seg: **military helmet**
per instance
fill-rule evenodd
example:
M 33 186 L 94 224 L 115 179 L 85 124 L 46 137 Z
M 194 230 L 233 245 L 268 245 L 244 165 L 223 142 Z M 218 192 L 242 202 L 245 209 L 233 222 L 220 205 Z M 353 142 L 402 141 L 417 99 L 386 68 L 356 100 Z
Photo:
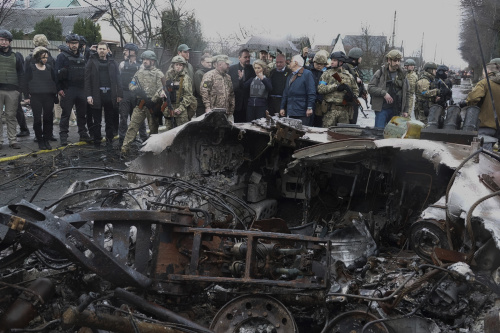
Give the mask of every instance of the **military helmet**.
M 330 56 L 330 59 L 334 59 L 345 62 L 347 60 L 346 57 L 345 53 L 342 51 L 335 51 L 337 52 L 333 52 Z
M 177 56 L 173 57 L 173 58 L 171 62 L 172 64 L 179 63 L 183 64 L 184 66 L 186 63 L 186 61 L 184 57 L 180 56 Z
M 327 64 L 327 56 L 324 54 L 319 52 L 317 53 L 316 53 L 313 59 L 314 64 L 315 63 L 322 64 Z
M 430 70 L 436 69 L 438 68 L 436 64 L 433 62 L 426 62 L 424 65 L 423 70 L 426 71 L 430 69 L 432 69 Z
M 146 50 L 141 54 L 141 58 L 142 60 L 146 59 L 151 60 L 157 60 L 157 57 L 155 53 L 151 50 Z
M 358 59 L 362 57 L 363 53 L 361 49 L 357 47 L 353 47 L 348 53 L 348 56 L 349 58 Z
M 43 34 L 36 34 L 33 39 L 33 43 L 35 47 L 42 46 L 48 46 L 49 44 L 47 37 Z
M 78 34 L 69 34 L 65 37 L 65 41 L 69 43 L 70 42 L 75 41 L 79 42 L 80 40 L 80 38 Z
M 495 64 L 500 65 L 500 58 L 494 58 L 492 59 L 491 59 L 489 63 L 491 63 Z
M 124 49 L 135 51 L 137 55 L 139 49 L 137 45 L 133 43 L 128 43 L 124 45 Z
M 6 40 L 12 41 L 13 37 L 13 36 L 10 31 L 3 29 L 1 30 L 0 31 L 0 37 L 3 38 L 8 39 Z
M 401 52 L 399 50 L 393 49 L 387 53 L 386 57 L 393 60 L 401 60 L 403 56 Z
M 439 65 L 437 68 L 438 71 L 442 71 L 444 72 L 449 71 L 449 68 L 445 65 Z
M 412 59 L 407 59 L 404 64 L 404 66 L 416 66 L 416 64 L 414 60 Z
M 80 36 L 80 45 L 87 45 L 87 41 L 85 37 L 84 36 Z

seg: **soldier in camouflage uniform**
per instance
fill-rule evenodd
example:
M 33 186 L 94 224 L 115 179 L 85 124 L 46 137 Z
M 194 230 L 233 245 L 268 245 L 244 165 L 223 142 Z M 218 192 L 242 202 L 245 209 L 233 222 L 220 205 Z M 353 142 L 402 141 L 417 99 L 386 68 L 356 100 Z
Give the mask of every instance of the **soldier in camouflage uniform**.
M 175 121 L 166 121 L 166 128 L 169 130 L 176 126 L 181 125 L 189 121 L 188 112 L 188 108 L 195 109 L 197 108 L 197 101 L 193 94 L 191 78 L 187 74 L 186 69 L 186 60 L 180 56 L 176 56 L 172 59 L 172 63 L 166 74 L 167 80 L 166 88 L 169 92 L 173 110 L 171 116 L 175 117 Z
M 324 99 L 327 103 L 327 111 L 323 117 L 323 127 L 327 128 L 332 126 L 336 126 L 339 122 L 348 124 L 351 116 L 352 118 L 352 104 L 356 102 L 357 97 L 359 94 L 359 89 L 353 76 L 346 70 L 342 66 L 347 59 L 343 51 L 338 51 L 331 54 L 331 68 L 322 74 L 317 90 L 320 94 L 324 95 Z M 341 77 L 341 83 L 334 76 L 336 73 Z
M 418 80 L 418 76 L 415 72 L 415 68 L 416 64 L 414 60 L 412 59 L 407 59 L 404 64 L 404 65 L 406 72 L 406 76 L 409 83 L 408 98 L 409 102 L 408 107 L 408 112 L 404 112 L 402 116 L 410 118 L 414 108 L 415 101 L 416 83 Z
M 429 110 L 431 105 L 436 103 L 439 99 L 438 95 L 440 90 L 435 86 L 435 77 L 437 69 L 437 65 L 433 62 L 426 62 L 424 65 L 423 70 L 416 84 L 416 98 L 415 113 L 417 120 L 421 121 L 427 125 L 427 118 Z
M 157 58 L 153 51 L 147 50 L 142 53 L 141 58 L 143 62 L 142 66 L 137 72 L 129 85 L 129 90 L 136 93 L 138 97 L 138 105 L 134 108 L 129 126 L 127 130 L 121 150 L 123 154 L 127 154 L 129 149 L 130 144 L 135 138 L 138 132 L 140 126 L 147 117 L 151 134 L 157 134 L 159 125 L 158 118 L 151 115 L 154 103 L 160 102 L 163 89 L 162 80 L 164 77 L 163 73 L 155 67 Z M 165 112 L 169 113 L 167 107 Z M 138 107 L 142 104 L 142 108 Z
M 363 53 L 361 49 L 357 47 L 355 47 L 348 51 L 348 58 L 347 62 L 342 67 L 347 70 L 354 78 L 359 89 L 360 93 L 358 97 L 361 97 L 367 101 L 367 91 L 365 88 L 364 83 L 362 79 L 362 74 L 359 67 L 362 61 L 362 57 Z M 357 122 L 359 111 L 359 105 L 356 104 L 352 106 L 353 109 L 352 116 L 350 119 L 350 124 L 356 124 Z
M 211 111 L 215 108 L 222 108 L 226 109 L 229 121 L 234 122 L 234 118 L 233 116 L 235 105 L 235 98 L 231 78 L 227 73 L 230 63 L 231 63 L 227 55 L 218 55 L 214 57 L 214 64 L 215 68 L 204 75 L 201 84 L 200 91 L 205 108 L 205 112 L 207 113 Z

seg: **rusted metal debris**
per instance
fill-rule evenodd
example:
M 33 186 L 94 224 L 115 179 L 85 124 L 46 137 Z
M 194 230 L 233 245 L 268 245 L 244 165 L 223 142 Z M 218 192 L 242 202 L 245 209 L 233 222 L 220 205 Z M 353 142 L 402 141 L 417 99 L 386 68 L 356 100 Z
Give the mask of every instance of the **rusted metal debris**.
M 78 327 L 121 332 L 326 332 L 348 331 L 363 332 L 489 332 L 499 308 L 490 308 L 500 291 L 500 229 L 498 222 L 500 199 L 495 191 L 500 165 L 498 155 L 483 151 L 477 143 L 466 145 L 410 139 L 349 139 L 334 141 L 322 132 L 280 123 L 272 117 L 253 124 L 228 124 L 223 113 L 215 112 L 178 130 L 153 137 L 146 146 L 147 153 L 132 162 L 129 170 L 102 169 L 108 175 L 73 185 L 62 198 L 41 208 L 26 201 L 0 208 L 0 294 L 0 318 L 5 322 L 17 322 L 1 328 L 6 332 L 27 327 L 40 330 L 75 331 Z M 17 287 L 41 276 L 55 286 L 55 294 L 34 289 L 44 304 Z M 17 298 L 28 308 L 20 312 Z M 23 317 L 18 322 L 12 311 Z

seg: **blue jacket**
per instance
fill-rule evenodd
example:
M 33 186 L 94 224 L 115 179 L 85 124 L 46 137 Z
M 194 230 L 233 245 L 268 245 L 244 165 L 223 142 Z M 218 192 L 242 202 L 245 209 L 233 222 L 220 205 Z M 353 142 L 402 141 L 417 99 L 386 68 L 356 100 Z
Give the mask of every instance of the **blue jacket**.
M 308 69 L 301 68 L 298 73 L 294 81 L 290 85 L 290 81 L 293 77 L 293 74 L 290 74 L 287 79 L 282 99 L 281 108 L 286 110 L 288 116 L 294 116 L 305 117 L 308 108 L 313 109 L 316 97 L 316 88 L 313 74 Z

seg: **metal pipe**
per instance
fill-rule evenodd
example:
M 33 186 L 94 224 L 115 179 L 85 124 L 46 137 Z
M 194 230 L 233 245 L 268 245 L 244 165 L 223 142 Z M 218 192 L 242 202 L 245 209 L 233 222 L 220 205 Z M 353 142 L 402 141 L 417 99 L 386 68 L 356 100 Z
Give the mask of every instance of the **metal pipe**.
M 153 303 L 148 302 L 144 299 L 121 288 L 116 288 L 114 292 L 115 297 L 119 298 L 142 310 L 143 311 L 159 318 L 159 319 L 181 324 L 205 333 L 214 333 L 214 332 L 183 317 L 171 311 Z M 141 333 L 143 332 L 141 329 Z
M 184 333 L 185 331 L 166 326 L 163 324 L 151 323 L 140 321 L 135 321 L 132 323 L 130 317 L 119 316 L 115 316 L 103 313 L 97 313 L 86 310 L 80 313 L 75 307 L 69 307 L 64 313 L 62 317 L 62 325 L 63 329 L 68 329 L 74 326 L 82 326 L 90 328 L 106 330 L 124 333 L 137 333 L 136 329 L 142 333 Z

